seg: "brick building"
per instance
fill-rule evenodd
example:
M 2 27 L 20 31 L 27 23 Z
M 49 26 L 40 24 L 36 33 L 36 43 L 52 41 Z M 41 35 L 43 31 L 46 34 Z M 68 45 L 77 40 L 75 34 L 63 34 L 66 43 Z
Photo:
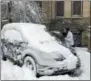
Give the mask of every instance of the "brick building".
M 90 0 L 74 1 L 76 0 L 63 0 L 61 1 L 43 1 L 41 2 L 42 6 L 41 4 L 42 12 L 42 13 L 46 13 L 46 15 L 42 18 L 44 19 L 44 23 L 47 23 L 51 21 L 51 19 L 58 19 L 56 18 L 63 19 L 61 18 L 66 19 L 64 18 L 69 19 L 79 19 L 77 20 L 83 23 L 85 22 L 89 24 L 90 10 Z

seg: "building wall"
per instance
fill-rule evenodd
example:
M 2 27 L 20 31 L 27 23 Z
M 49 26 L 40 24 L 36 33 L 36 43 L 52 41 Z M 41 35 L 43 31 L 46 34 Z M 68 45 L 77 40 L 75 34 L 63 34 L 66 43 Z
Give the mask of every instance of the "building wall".
M 52 4 L 51 3 L 53 2 L 49 1 L 43 1 L 42 4 L 42 11 L 43 19 L 42 23 L 49 23 L 50 19 L 52 18 Z
M 65 0 L 64 3 L 64 18 L 71 18 L 71 1 L 69 0 Z
M 81 13 L 83 13 L 82 17 L 72 17 L 71 14 L 72 7 L 71 6 L 71 1 L 73 0 L 64 0 L 64 17 L 62 18 L 70 18 L 68 19 L 72 18 L 70 19 L 75 18 L 73 19 L 77 18 L 76 19 L 78 18 L 80 22 L 81 22 L 85 21 L 83 20 L 86 19 L 86 23 L 89 23 L 90 11 L 90 0 L 83 0 L 83 12 Z M 43 16 L 44 21 L 42 22 L 46 23 L 50 22 L 52 18 L 53 19 L 54 19 L 58 18 L 56 16 L 56 1 L 42 1 L 42 14 L 46 13 L 45 14 L 44 18 Z M 80 21 L 80 20 L 81 20 L 81 21 Z
M 90 17 L 90 1 L 88 0 L 84 0 L 83 3 L 83 17 Z

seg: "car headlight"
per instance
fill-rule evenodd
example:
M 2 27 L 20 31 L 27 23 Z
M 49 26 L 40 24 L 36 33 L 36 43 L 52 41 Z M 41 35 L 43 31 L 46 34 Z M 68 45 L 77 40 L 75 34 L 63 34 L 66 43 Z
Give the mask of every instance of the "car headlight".
M 61 61 L 65 60 L 65 57 L 64 56 L 60 54 L 58 58 L 55 58 L 56 61 Z

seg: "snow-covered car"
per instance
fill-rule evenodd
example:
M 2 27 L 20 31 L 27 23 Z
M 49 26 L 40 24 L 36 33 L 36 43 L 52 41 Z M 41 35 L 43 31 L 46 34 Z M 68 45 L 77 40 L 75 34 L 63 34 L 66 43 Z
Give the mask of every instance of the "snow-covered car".
M 2 56 L 3 60 L 6 60 L 7 58 L 14 62 L 14 63 L 19 65 L 21 66 L 25 65 L 29 68 L 34 72 L 36 76 L 41 75 L 48 75 L 64 73 L 69 72 L 73 72 L 73 70 L 77 69 L 79 64 L 79 60 L 78 56 L 74 55 L 70 50 L 62 45 L 61 46 L 61 42 L 59 42 L 52 36 L 46 31 L 46 27 L 44 25 L 29 23 L 12 23 L 10 24 L 6 24 L 1 31 L 1 40 Z

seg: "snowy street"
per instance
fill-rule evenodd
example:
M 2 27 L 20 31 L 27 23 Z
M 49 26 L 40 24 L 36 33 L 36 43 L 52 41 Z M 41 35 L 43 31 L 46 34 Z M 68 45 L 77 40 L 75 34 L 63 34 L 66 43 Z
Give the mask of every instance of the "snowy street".
M 39 78 L 36 78 L 32 72 L 33 71 L 31 71 L 24 66 L 22 68 L 16 65 L 13 65 L 12 62 L 8 61 L 10 60 L 5 61 L 1 60 L 1 79 L 4 80 L 90 80 L 90 53 L 86 51 L 88 50 L 85 48 L 78 48 L 76 47 L 77 54 L 78 54 L 81 60 L 81 68 L 83 72 L 82 72 L 81 76 L 77 77 L 71 77 L 68 75 L 60 75 L 56 76 L 58 75 L 52 76 L 43 76 Z

